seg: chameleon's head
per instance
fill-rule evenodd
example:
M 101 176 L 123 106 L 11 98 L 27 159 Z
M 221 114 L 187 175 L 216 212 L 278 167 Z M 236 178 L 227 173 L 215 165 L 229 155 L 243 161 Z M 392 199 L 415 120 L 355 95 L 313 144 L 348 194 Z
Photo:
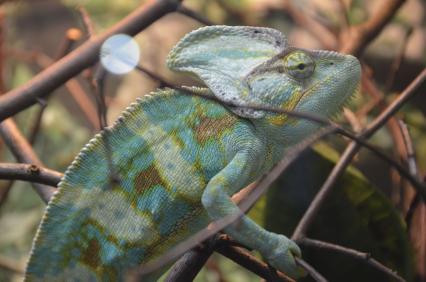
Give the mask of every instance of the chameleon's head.
M 356 58 L 350 55 L 345 55 L 330 51 L 313 51 L 294 48 L 287 48 L 286 50 L 253 69 L 244 80 L 250 90 L 252 103 L 282 108 L 282 109 L 313 113 L 329 117 L 337 113 L 352 94 L 358 89 L 361 69 L 359 62 Z M 265 115 L 273 124 L 279 125 L 285 122 L 287 116 L 272 114 Z
M 266 119 L 278 126 L 284 123 L 286 116 L 268 113 L 260 110 L 250 109 L 243 106 L 258 105 L 307 112 L 311 112 L 327 116 L 335 114 L 350 95 L 354 93 L 359 83 L 360 73 L 360 66 L 358 61 L 355 57 L 328 51 L 311 51 L 289 47 L 285 38 L 279 31 L 268 28 L 233 26 L 211 26 L 199 29 L 188 34 L 176 45 L 169 55 L 167 63 L 172 70 L 188 72 L 196 75 L 204 82 L 218 99 L 232 105 L 231 110 L 238 115 L 253 119 Z

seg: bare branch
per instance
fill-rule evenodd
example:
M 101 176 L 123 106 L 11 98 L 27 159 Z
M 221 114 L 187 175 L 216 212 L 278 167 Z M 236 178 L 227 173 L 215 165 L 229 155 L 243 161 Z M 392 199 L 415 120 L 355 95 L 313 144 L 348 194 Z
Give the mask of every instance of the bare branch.
M 59 172 L 32 164 L 24 164 L 4 163 L 0 163 L 0 179 L 17 180 L 21 180 L 39 183 L 48 185 L 53 186 L 57 186 L 57 185 L 63 176 L 63 174 Z
M 55 60 L 58 60 L 68 54 L 74 46 L 77 41 L 81 39 L 82 35 L 82 33 L 79 29 L 75 28 L 71 28 L 67 30 L 64 38 L 58 49 L 57 53 L 55 57 L 54 56 Z
M 400 129 L 403 136 L 404 142 L 406 149 L 407 155 L 405 159 L 409 170 L 411 174 L 416 176 L 420 178 L 419 170 L 417 164 L 414 148 L 410 134 L 407 126 L 404 122 L 400 120 L 399 123 Z M 405 216 L 405 220 L 407 224 L 409 231 L 411 226 L 413 217 L 416 210 L 418 206 L 421 202 L 421 198 L 420 193 L 416 192 L 413 198 L 410 202 L 408 209 Z M 422 182 L 425 183 L 425 181 Z
M 426 186 L 419 180 L 418 176 L 412 174 L 408 171 L 400 164 L 395 160 L 388 156 L 383 152 L 379 149 L 367 142 L 362 137 L 362 133 L 360 136 L 356 136 L 347 131 L 343 130 L 339 127 L 338 133 L 351 139 L 358 143 L 361 146 L 369 150 L 392 167 L 394 169 L 403 177 L 409 181 L 413 186 L 416 190 L 421 191 L 421 194 L 426 194 Z
M 175 263 L 164 281 L 164 282 L 181 281 L 193 281 L 196 276 L 207 261 L 213 252 L 216 244 L 216 237 L 206 241 L 201 245 L 192 249 L 187 252 Z
M 398 281 L 406 281 L 401 277 L 394 271 L 388 268 L 376 260 L 368 253 L 361 252 L 353 249 L 330 243 L 322 241 L 307 238 L 303 238 L 297 241 L 297 243 L 310 247 L 332 251 L 343 255 L 348 256 L 361 261 L 373 267 L 389 276 Z
M 75 76 L 64 83 L 65 89 L 69 92 L 81 111 L 82 111 L 85 118 L 92 128 L 98 128 L 98 117 L 96 114 L 96 109 L 92 102 L 89 98 L 89 94 L 84 90 L 84 88 L 78 79 Z M 8 54 L 24 61 L 32 62 L 35 61 L 41 69 L 47 69 L 55 62 L 53 59 L 46 55 L 37 51 L 26 52 L 22 50 L 18 50 L 7 50 Z M 44 98 L 40 98 L 37 102 L 43 106 L 46 104 Z
M 77 8 L 79 9 L 78 10 L 82 19 L 86 32 L 88 38 L 92 38 L 95 34 L 94 27 L 93 23 L 87 11 L 84 7 L 85 6 L 81 6 Z
M 397 74 L 402 62 L 404 58 L 404 55 L 406 51 L 408 44 L 410 36 L 413 34 L 414 29 L 411 25 L 406 31 L 404 35 L 404 39 L 402 41 L 402 45 L 397 55 L 392 63 L 390 67 L 389 73 L 385 84 L 385 89 L 390 90 L 392 87 L 394 83 L 396 75 Z
M 310 265 L 305 261 L 301 259 L 297 258 L 295 258 L 296 261 L 298 265 L 304 268 L 311 276 L 315 281 L 320 282 L 327 282 L 327 280 Z
M 426 79 L 426 67 L 405 89 L 385 110 L 381 112 L 381 114 L 370 123 L 367 127 L 363 134 L 363 136 L 367 138 L 374 134 L 381 127 L 415 94 L 417 89 L 421 86 Z

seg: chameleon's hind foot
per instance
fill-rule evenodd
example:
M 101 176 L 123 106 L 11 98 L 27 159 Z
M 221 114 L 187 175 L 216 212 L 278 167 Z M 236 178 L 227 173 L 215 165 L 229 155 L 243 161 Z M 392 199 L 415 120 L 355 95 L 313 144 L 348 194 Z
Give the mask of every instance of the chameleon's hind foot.
M 301 251 L 297 244 L 283 235 L 271 233 L 271 241 L 265 242 L 267 245 L 267 249 L 261 251 L 262 254 L 271 266 L 279 270 L 293 278 L 298 278 L 306 275 L 305 271 L 301 267 L 296 264 L 295 257 L 301 258 Z

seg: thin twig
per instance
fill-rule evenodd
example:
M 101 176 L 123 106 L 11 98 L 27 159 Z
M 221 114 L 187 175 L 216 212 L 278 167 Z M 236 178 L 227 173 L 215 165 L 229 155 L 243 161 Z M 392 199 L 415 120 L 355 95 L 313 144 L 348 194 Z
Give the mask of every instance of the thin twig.
M 0 163 L 0 179 L 17 180 L 21 180 L 44 184 L 52 186 L 57 186 L 57 185 L 63 176 L 63 174 L 59 172 L 32 164 L 28 164 L 4 163 Z
M 379 262 L 373 258 L 372 258 L 370 254 L 362 252 L 349 248 L 323 241 L 306 238 L 298 239 L 296 243 L 310 247 L 327 250 L 342 254 L 349 257 L 359 260 L 373 267 L 389 276 L 398 281 L 406 281 L 397 274 L 397 272 L 390 269 Z
M 369 95 L 373 97 L 374 107 L 382 111 L 388 106 L 384 93 L 378 87 L 372 78 L 372 72 L 366 67 L 363 68 L 369 71 L 367 71 L 362 73 L 362 84 L 364 89 Z M 396 159 L 400 160 L 405 158 L 406 154 L 406 150 L 402 134 L 399 128 L 398 121 L 396 117 L 392 117 L 387 121 L 386 125 L 391 135 L 393 143 L 394 143 L 396 150 L 393 150 L 393 155 L 394 153 Z M 401 188 L 400 184 L 403 179 L 401 179 L 400 175 L 395 174 L 393 170 L 391 170 L 391 177 L 393 185 L 389 188 L 394 204 L 401 203 L 400 196 Z
M 87 36 L 88 38 L 92 38 L 95 34 L 94 27 L 93 23 L 87 11 L 84 7 L 85 6 L 79 6 L 78 9 L 80 15 L 83 22 L 83 25 L 86 31 Z
M 100 129 L 104 131 L 103 137 L 104 145 L 106 153 L 106 158 L 108 167 L 109 177 L 109 181 L 110 185 L 112 185 L 119 182 L 120 178 L 119 174 L 115 167 L 113 162 L 112 151 L 110 140 L 111 135 L 110 130 L 108 127 L 107 114 L 107 110 L 105 93 L 104 88 L 105 81 L 107 74 L 106 70 L 100 65 L 99 65 L 95 74 L 92 85 L 95 93 L 96 93 L 96 100 L 98 104 L 98 109 L 99 123 Z
M 316 114 L 305 112 L 299 112 L 277 108 L 272 106 L 260 105 L 249 104 L 242 106 L 237 104 L 227 103 L 222 101 L 215 96 L 201 93 L 194 91 L 187 87 L 184 87 L 172 84 L 162 77 L 158 75 L 147 69 L 141 65 L 137 65 L 136 69 L 149 76 L 150 78 L 159 82 L 165 87 L 174 88 L 172 89 L 181 90 L 180 94 L 187 95 L 202 97 L 202 98 L 214 101 L 223 105 L 226 107 L 232 106 L 235 107 L 245 107 L 251 109 L 267 111 L 273 112 L 281 114 L 285 114 L 295 118 L 300 118 L 309 120 L 325 126 L 330 126 L 332 125 L 328 119 L 322 116 Z
M 406 158 L 406 162 L 409 170 L 411 174 L 416 176 L 420 178 L 419 170 L 417 164 L 414 148 L 410 134 L 407 126 L 404 122 L 400 120 L 399 123 L 400 129 L 402 133 L 407 154 Z M 413 216 L 417 207 L 421 202 L 420 193 L 416 192 L 410 203 L 405 217 L 405 219 L 409 230 L 410 229 L 412 221 Z
M 89 96 L 86 92 L 81 84 L 78 79 L 74 77 L 68 80 L 64 85 L 66 89 L 77 104 L 91 128 L 97 128 L 97 123 L 98 119 L 96 113 L 96 109 L 90 99 L 88 99 Z M 7 52 L 9 55 L 17 57 L 22 60 L 30 62 L 34 61 L 38 64 L 40 68 L 45 69 L 49 68 L 49 66 L 53 64 L 54 60 L 44 54 L 37 51 L 26 52 L 21 50 L 8 50 Z M 37 103 L 43 105 L 40 101 L 45 101 L 44 98 L 39 98 Z
M 70 52 L 74 45 L 81 37 L 81 31 L 75 28 L 71 28 L 67 30 L 66 35 L 62 43 L 58 49 L 57 54 L 55 57 L 57 61 Z M 28 135 L 29 144 L 33 145 L 34 144 L 39 131 L 41 127 L 42 118 L 47 106 L 47 101 L 39 99 L 39 103 L 40 106 Z M 35 60 L 43 64 L 46 62 L 45 58 L 37 60 Z M 52 59 L 51 62 L 40 67 L 47 68 L 53 61 Z M 70 80 L 65 85 L 71 85 Z M 46 55 L 47 61 L 51 58 L 49 58 Z M 69 91 L 72 93 L 73 95 L 73 91 Z
M 329 281 L 325 278 L 317 271 L 310 265 L 305 261 L 301 259 L 296 257 L 295 259 L 297 264 L 308 272 L 313 279 L 318 282 L 326 282 Z
M 395 160 L 388 156 L 383 152 L 379 149 L 367 142 L 365 140 L 362 135 L 356 136 L 347 131 L 343 130 L 339 127 L 338 133 L 353 140 L 363 147 L 374 153 L 377 156 L 388 164 L 394 169 L 403 177 L 409 181 L 418 192 L 419 190 L 422 195 L 426 195 L 426 186 L 420 181 L 416 175 L 413 175 L 400 164 Z
M 37 112 L 35 118 L 34 116 L 34 121 L 32 125 L 29 130 L 28 137 L 28 142 L 32 145 L 34 145 L 39 132 L 41 127 L 42 122 L 42 118 L 46 108 L 47 108 L 47 104 L 44 100 L 40 100 L 39 105 L 40 105 Z
M 343 114 L 344 116 L 351 126 L 353 131 L 357 133 L 361 132 L 363 125 L 362 124 L 354 112 L 347 108 L 344 108 L 343 110 Z
M 371 136 L 389 120 L 415 93 L 416 95 L 416 90 L 421 86 L 426 79 L 426 68 L 424 68 L 418 75 L 404 90 L 385 110 L 381 112 L 379 116 L 374 119 L 371 123 L 367 125 L 366 129 L 363 134 L 366 138 Z
M 362 80 L 363 86 L 366 91 L 376 99 L 376 106 L 382 111 L 386 109 L 388 105 L 385 100 L 385 96 L 383 92 L 379 90 L 376 84 L 370 75 L 362 74 Z M 398 124 L 397 118 L 391 117 L 387 122 L 387 126 L 391 134 L 392 138 L 397 150 L 396 151 L 398 157 L 403 158 L 406 154 L 403 138 L 400 130 Z
M 386 79 L 385 88 L 386 90 L 390 90 L 392 87 L 394 83 L 396 75 L 400 67 L 403 60 L 406 49 L 408 45 L 409 39 L 415 29 L 411 26 L 405 31 L 404 37 L 402 41 L 402 46 L 401 46 L 398 54 L 395 58 L 390 67 L 387 80 Z
M 54 55 L 55 61 L 56 61 L 60 59 L 69 53 L 74 46 L 77 41 L 81 39 L 82 35 L 81 31 L 79 29 L 75 28 L 71 28 L 66 31 L 65 36 L 57 51 L 55 57 Z

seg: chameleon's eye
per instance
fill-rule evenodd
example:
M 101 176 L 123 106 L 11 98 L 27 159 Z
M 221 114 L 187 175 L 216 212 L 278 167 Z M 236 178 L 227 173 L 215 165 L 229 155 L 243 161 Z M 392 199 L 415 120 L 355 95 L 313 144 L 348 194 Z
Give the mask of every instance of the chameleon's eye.
M 290 53 L 283 58 L 285 68 L 288 74 L 293 77 L 297 79 L 304 79 L 309 77 L 313 74 L 315 67 L 315 63 L 311 56 L 305 52 L 300 50 L 298 50 Z

